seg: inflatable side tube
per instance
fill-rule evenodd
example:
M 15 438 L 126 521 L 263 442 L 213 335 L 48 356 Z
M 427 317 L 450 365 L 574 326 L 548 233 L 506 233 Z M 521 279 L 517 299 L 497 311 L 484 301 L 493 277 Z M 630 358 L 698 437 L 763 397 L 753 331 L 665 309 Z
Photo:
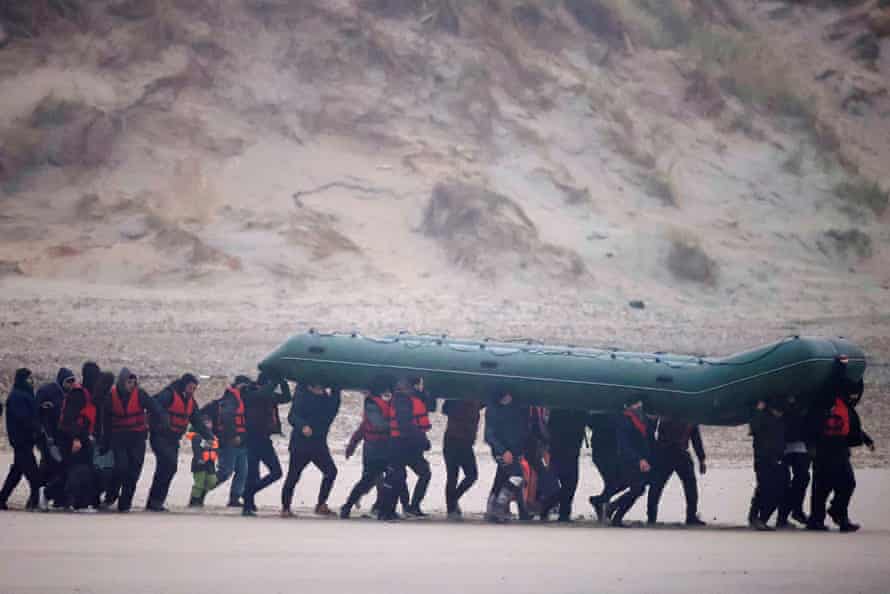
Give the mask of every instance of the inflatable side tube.
M 642 398 L 650 412 L 701 424 L 732 425 L 746 422 L 755 403 L 761 399 L 793 395 L 801 402 L 811 402 L 831 391 L 835 381 L 842 377 L 854 382 L 861 380 L 867 367 L 864 352 L 846 339 L 795 337 L 724 358 L 702 358 L 678 355 L 637 353 L 573 347 L 452 339 L 444 337 L 401 335 L 375 339 L 355 334 L 327 334 L 311 332 L 293 337 L 259 364 L 263 371 L 300 382 L 339 386 L 344 389 L 365 390 L 381 373 L 396 377 L 423 376 L 428 391 L 437 397 L 488 401 L 496 392 L 508 391 L 523 403 L 598 412 L 620 411 L 627 402 Z

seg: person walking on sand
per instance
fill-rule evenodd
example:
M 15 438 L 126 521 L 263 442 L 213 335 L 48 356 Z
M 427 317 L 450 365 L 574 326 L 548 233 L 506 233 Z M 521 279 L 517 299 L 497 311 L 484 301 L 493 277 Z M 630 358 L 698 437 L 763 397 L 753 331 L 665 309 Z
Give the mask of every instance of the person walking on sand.
M 279 405 L 288 403 L 292 400 L 290 388 L 287 380 L 282 379 L 275 381 L 262 372 L 256 383 L 251 385 L 244 393 L 247 433 L 246 441 L 248 456 L 247 477 L 242 514 L 246 516 L 255 515 L 257 508 L 255 502 L 255 495 L 282 477 L 282 469 L 271 438 L 275 434 L 282 434 L 282 429 L 278 409 Z M 260 463 L 264 464 L 269 471 L 264 477 L 260 477 Z
M 40 440 L 42 433 L 37 403 L 34 392 L 34 380 L 31 371 L 26 368 L 16 369 L 13 386 L 6 403 L 6 423 L 7 437 L 13 450 L 13 461 L 0 493 L 0 510 L 8 509 L 7 501 L 24 475 L 30 487 L 30 494 L 25 508 L 31 510 L 37 509 L 40 498 L 39 491 L 41 487 L 40 476 L 34 450 Z
M 445 400 L 442 411 L 448 417 L 443 442 L 443 454 L 446 467 L 446 508 L 449 519 L 460 519 L 462 515 L 459 500 L 478 480 L 478 470 L 474 448 L 479 426 L 482 402 L 468 400 Z M 463 472 L 463 478 L 458 484 L 458 477 Z

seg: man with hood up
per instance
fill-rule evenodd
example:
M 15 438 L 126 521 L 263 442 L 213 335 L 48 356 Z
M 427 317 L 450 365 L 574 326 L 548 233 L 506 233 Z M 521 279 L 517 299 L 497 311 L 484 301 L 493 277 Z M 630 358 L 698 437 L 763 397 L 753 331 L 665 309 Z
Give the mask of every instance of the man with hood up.
M 163 512 L 168 510 L 164 506 L 172 480 L 176 473 L 178 462 L 179 444 L 190 423 L 202 437 L 209 442 L 215 441 L 215 436 L 204 426 L 194 396 L 199 384 L 197 377 L 190 373 L 186 373 L 166 387 L 154 397 L 155 402 L 168 413 L 169 424 L 162 423 L 160 418 L 150 417 L 150 444 L 156 458 L 156 466 L 146 506 L 147 511 Z
M 59 425 L 59 447 L 64 459 L 66 474 L 65 488 L 66 504 L 71 506 L 76 510 L 82 510 L 97 504 L 93 460 L 97 414 L 97 410 L 90 391 L 81 385 L 75 383 L 66 393 L 62 404 Z
M 57 442 L 60 436 L 59 427 L 62 406 L 65 396 L 76 384 L 76 378 L 74 372 L 70 369 L 62 367 L 58 370 L 55 382 L 44 384 L 37 390 L 36 397 L 41 425 L 45 438 L 40 442 L 41 452 L 40 470 L 46 497 L 53 502 L 54 507 L 64 507 L 66 503 L 65 493 L 66 469 L 62 458 L 57 447 Z
M 120 486 L 120 496 L 117 510 L 124 513 L 130 511 L 137 482 L 140 476 L 144 460 L 148 427 L 146 411 L 156 416 L 160 427 L 169 426 L 168 413 L 138 385 L 138 377 L 127 368 L 122 368 L 109 396 L 109 402 L 104 411 L 107 421 L 105 425 L 110 431 L 110 445 L 114 458 L 114 483 L 110 490 L 114 494 Z
M 529 519 L 522 491 L 524 481 L 521 463 L 521 456 L 528 439 L 529 427 L 529 408 L 519 404 L 509 392 L 499 391 L 486 410 L 485 419 L 485 440 L 491 448 L 493 456 L 497 463 L 497 469 L 493 485 L 489 496 L 486 519 L 493 522 L 505 522 L 508 518 L 510 501 L 515 498 L 519 508 L 520 519 L 524 520 Z
M 27 505 L 28 510 L 36 508 L 39 501 L 40 477 L 34 452 L 34 448 L 38 443 L 42 434 L 37 404 L 35 399 L 32 372 L 24 367 L 15 371 L 14 384 L 7 401 L 6 420 L 7 435 L 13 451 L 13 462 L 0 493 L 0 510 L 7 510 L 7 500 L 24 475 L 27 480 L 31 490 Z

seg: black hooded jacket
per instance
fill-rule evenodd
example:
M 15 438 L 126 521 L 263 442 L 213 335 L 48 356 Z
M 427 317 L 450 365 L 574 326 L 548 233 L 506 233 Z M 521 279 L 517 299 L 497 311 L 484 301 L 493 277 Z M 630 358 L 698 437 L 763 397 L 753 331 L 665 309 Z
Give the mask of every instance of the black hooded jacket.
M 59 368 L 55 382 L 42 385 L 37 391 L 36 398 L 39 411 L 40 420 L 44 430 L 51 437 L 57 437 L 59 432 L 59 422 L 61 413 L 61 409 L 65 394 L 62 386 L 67 379 L 75 377 L 73 372 L 67 368 Z
M 299 447 L 299 444 L 309 445 L 326 442 L 330 427 L 339 410 L 341 402 L 341 394 L 339 389 L 333 389 L 330 395 L 320 395 L 314 394 L 304 387 L 299 386 L 294 397 L 288 417 L 288 421 L 293 427 L 291 442 L 292 446 Z M 309 437 L 303 435 L 302 428 L 309 425 L 313 434 Z
M 513 456 L 518 458 L 522 453 L 528 438 L 529 430 L 529 408 L 525 406 L 520 406 L 514 398 L 508 405 L 501 404 L 499 399 L 495 399 L 486 407 L 485 420 L 485 440 L 490 446 L 495 457 L 500 457 L 509 450 Z
M 18 373 L 16 379 L 7 401 L 6 420 L 7 435 L 12 448 L 28 448 L 36 445 L 42 432 L 37 403 L 33 388 L 26 380 L 28 374 L 20 378 Z
M 272 435 L 281 433 L 281 425 L 278 410 L 279 405 L 291 402 L 292 398 L 289 384 L 285 379 L 278 382 L 269 382 L 254 384 L 242 392 L 245 409 L 245 421 L 248 437 L 266 438 Z

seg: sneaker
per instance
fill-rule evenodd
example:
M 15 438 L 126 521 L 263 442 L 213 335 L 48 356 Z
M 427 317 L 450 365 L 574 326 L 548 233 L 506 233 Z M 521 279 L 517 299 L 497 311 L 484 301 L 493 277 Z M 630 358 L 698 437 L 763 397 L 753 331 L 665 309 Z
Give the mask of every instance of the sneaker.
M 331 516 L 336 514 L 325 504 L 319 504 L 315 507 L 314 514 L 322 516 Z
M 775 529 L 769 526 L 758 518 L 759 519 L 755 519 L 751 525 L 752 528 L 757 531 L 774 531 Z
M 685 524 L 690 527 L 700 527 L 708 525 L 697 516 L 692 516 L 687 518 Z
M 808 522 L 808 517 L 802 510 L 798 510 L 791 513 L 791 518 L 797 522 L 802 525 L 806 525 Z
M 351 510 L 350 506 L 344 505 L 340 508 L 339 515 L 340 519 L 348 519 L 350 518 Z

